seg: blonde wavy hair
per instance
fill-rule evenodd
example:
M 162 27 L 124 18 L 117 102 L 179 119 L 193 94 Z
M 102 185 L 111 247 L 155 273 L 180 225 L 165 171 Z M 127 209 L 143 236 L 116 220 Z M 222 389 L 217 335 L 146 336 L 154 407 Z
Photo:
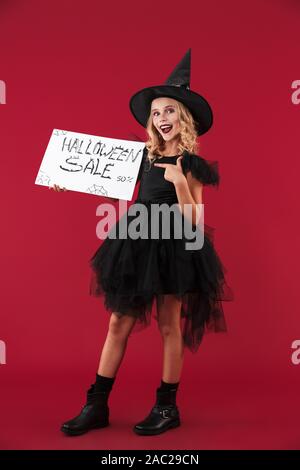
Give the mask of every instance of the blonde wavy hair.
M 174 99 L 179 118 L 180 128 L 178 147 L 178 153 L 180 154 L 185 150 L 191 153 L 197 154 L 199 150 L 199 144 L 197 141 L 198 134 L 197 136 L 196 124 L 191 113 L 185 105 L 179 101 L 175 100 Z M 145 143 L 145 145 L 148 150 L 148 159 L 151 163 L 155 160 L 163 157 L 162 153 L 165 149 L 165 141 L 153 124 L 152 116 L 150 111 L 147 123 L 146 130 L 149 139 Z

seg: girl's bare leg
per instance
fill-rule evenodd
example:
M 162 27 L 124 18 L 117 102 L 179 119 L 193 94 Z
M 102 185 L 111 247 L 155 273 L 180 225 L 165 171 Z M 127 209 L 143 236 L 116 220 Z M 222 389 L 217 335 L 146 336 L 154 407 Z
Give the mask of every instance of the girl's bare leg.
M 109 326 L 107 335 L 101 354 L 98 371 L 98 374 L 107 377 L 115 377 L 125 354 L 128 338 L 136 320 L 137 319 L 126 314 L 119 318 L 115 312 L 112 312 L 110 319 Z
M 162 381 L 170 383 L 176 383 L 180 381 L 180 377 L 183 364 L 184 354 L 184 347 L 180 323 L 181 302 L 172 295 L 164 295 L 164 303 L 158 302 L 158 325 L 163 341 L 163 366 Z

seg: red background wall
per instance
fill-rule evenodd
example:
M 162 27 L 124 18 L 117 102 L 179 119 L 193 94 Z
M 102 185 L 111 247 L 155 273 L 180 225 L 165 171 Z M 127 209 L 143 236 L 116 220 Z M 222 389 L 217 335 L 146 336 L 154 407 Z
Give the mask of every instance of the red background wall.
M 299 448 L 299 367 L 291 362 L 291 343 L 300 337 L 300 318 L 298 305 L 299 281 L 299 131 L 300 105 L 293 104 L 291 83 L 299 78 L 299 43 L 300 5 L 296 0 L 190 1 L 184 9 L 182 4 L 158 2 L 105 3 L 94 0 L 76 1 L 0 0 L 0 78 L 7 84 L 7 103 L 0 106 L 1 175 L 1 284 L 0 339 L 6 342 L 8 363 L 0 365 L 0 410 L 1 414 L 0 449 L 154 448 L 171 449 Z M 228 271 L 227 279 L 235 294 L 235 302 L 223 303 L 229 330 L 227 334 L 208 334 L 196 355 L 187 351 L 178 400 L 184 423 L 180 429 L 144 440 L 132 433 L 131 427 L 148 413 L 161 377 L 161 341 L 154 319 L 150 328 L 132 336 L 111 397 L 111 427 L 74 439 L 67 438 L 59 432 L 60 423 L 78 413 L 95 373 L 109 318 L 101 300 L 89 296 L 89 259 L 101 241 L 96 238 L 96 207 L 103 199 L 77 192 L 57 193 L 33 184 L 52 129 L 56 128 L 125 139 L 133 133 L 145 140 L 145 133 L 131 115 L 128 104 L 130 96 L 140 88 L 162 83 L 190 46 L 192 50 L 191 88 L 206 96 L 214 111 L 214 126 L 201 140 L 201 155 L 210 160 L 218 160 L 221 174 L 220 189 L 205 188 L 205 221 L 216 228 L 215 244 Z

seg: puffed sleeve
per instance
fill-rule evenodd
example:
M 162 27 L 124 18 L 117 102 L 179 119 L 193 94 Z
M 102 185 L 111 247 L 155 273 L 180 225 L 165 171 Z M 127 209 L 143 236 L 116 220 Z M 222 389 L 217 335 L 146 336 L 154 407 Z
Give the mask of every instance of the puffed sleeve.
M 194 154 L 186 153 L 185 156 L 184 173 L 191 171 L 192 176 L 197 179 L 205 185 L 212 185 L 218 187 L 220 182 L 219 170 L 219 166 L 217 161 L 209 161 L 200 156 Z
M 143 154 L 138 175 L 136 183 L 137 182 L 139 182 L 142 176 L 146 159 L 148 152 L 148 148 L 147 150 L 146 145 L 143 150 Z

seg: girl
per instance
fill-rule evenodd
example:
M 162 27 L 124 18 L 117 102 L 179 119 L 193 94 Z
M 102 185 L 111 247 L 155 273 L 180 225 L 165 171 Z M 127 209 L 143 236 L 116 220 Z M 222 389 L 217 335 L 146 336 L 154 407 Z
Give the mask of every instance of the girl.
M 193 352 L 197 351 L 205 330 L 227 331 L 221 301 L 233 299 L 231 288 L 227 286 L 224 275 L 225 269 L 214 248 L 212 229 L 204 224 L 202 248 L 186 249 L 186 233 L 180 238 L 174 238 L 175 222 L 171 221 L 169 238 L 162 238 L 161 227 L 154 224 L 149 214 L 152 204 L 167 207 L 176 205 L 186 221 L 199 232 L 199 223 L 203 198 L 203 184 L 219 185 L 218 163 L 209 162 L 197 155 L 197 137 L 205 133 L 212 126 L 212 111 L 206 99 L 190 90 L 190 48 L 164 85 L 142 89 L 130 99 L 130 108 L 135 118 L 146 128 L 148 136 L 138 177 L 141 182 L 136 202 L 143 205 L 148 211 L 143 228 L 148 224 L 148 235 L 151 227 L 159 229 L 159 238 L 118 238 L 118 231 L 122 218 L 127 217 L 129 226 L 136 217 L 127 213 L 115 224 L 117 238 L 107 237 L 90 260 L 92 271 L 90 293 L 97 296 L 104 295 L 106 309 L 111 312 L 108 332 L 102 351 L 96 380 L 87 393 L 87 401 L 79 415 L 63 424 L 61 430 L 69 436 L 82 434 L 94 428 L 106 427 L 109 423 L 108 398 L 126 350 L 127 341 L 130 334 L 150 324 L 151 313 L 155 298 L 157 313 L 156 317 L 163 342 L 163 372 L 160 386 L 156 391 L 156 402 L 145 419 L 135 425 L 133 429 L 137 434 L 150 435 L 158 434 L 180 425 L 180 417 L 176 399 L 183 364 L 184 348 L 188 347 Z M 184 211 L 187 204 L 193 209 L 187 215 Z M 55 190 L 62 189 L 54 185 Z

